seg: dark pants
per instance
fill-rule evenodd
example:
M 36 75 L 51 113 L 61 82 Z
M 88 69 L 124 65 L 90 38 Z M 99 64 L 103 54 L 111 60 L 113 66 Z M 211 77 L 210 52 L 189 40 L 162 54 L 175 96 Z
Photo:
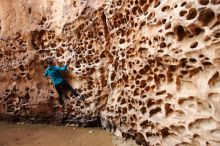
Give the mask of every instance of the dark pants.
M 65 81 L 60 84 L 56 86 L 55 87 L 56 91 L 57 90 L 59 97 L 59 102 L 61 105 L 65 105 L 64 104 L 62 96 L 62 90 L 66 90 L 64 91 L 68 90 L 72 92 L 71 93 L 76 97 L 80 95 Z

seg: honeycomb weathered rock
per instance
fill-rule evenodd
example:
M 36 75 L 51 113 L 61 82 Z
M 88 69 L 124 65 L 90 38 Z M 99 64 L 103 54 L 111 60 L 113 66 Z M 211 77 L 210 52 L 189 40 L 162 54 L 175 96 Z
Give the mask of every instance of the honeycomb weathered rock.
M 220 65 L 220 0 L 129 0 L 125 1 L 119 0 L 94 1 L 90 0 L 73 1 L 47 0 L 30 1 L 18 0 L 14 1 L 0 0 L 0 31 L 1 35 L 0 46 L 0 73 L 1 86 L 0 91 L 0 115 L 10 116 L 16 119 L 26 119 L 37 120 L 41 119 L 56 120 L 57 108 L 53 107 L 58 103 L 55 99 L 57 95 L 49 80 L 43 78 L 46 58 L 55 58 L 62 66 L 68 58 L 72 58 L 66 78 L 79 93 L 89 97 L 83 102 L 71 98 L 66 100 L 67 110 L 65 117 L 66 122 L 84 122 L 92 121 L 101 116 L 102 126 L 120 135 L 125 139 L 131 137 L 135 139 L 138 144 L 147 145 L 194 145 L 220 145 L 220 77 L 219 73 Z

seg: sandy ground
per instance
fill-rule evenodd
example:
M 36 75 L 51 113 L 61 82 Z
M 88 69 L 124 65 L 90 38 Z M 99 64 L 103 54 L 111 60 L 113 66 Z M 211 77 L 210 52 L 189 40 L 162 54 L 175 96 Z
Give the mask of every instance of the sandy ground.
M 80 128 L 70 127 L 60 126 L 40 125 L 18 124 L 11 124 L 4 122 L 0 122 L 0 146 L 113 146 L 113 136 L 109 133 L 99 128 Z

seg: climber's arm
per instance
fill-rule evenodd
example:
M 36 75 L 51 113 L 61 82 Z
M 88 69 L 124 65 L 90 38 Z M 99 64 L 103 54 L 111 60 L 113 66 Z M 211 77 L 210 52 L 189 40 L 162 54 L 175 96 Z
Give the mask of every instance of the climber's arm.
M 70 63 L 71 59 L 69 59 L 71 58 L 67 59 L 66 63 L 67 64 L 62 67 L 56 66 L 56 70 L 61 71 L 66 71 L 67 69 L 67 67 Z
M 67 65 L 62 66 L 64 67 L 56 66 L 55 68 L 56 70 L 61 71 L 66 71 L 67 67 Z
M 48 75 L 48 70 L 46 68 L 46 71 L 44 73 L 44 77 L 47 77 Z

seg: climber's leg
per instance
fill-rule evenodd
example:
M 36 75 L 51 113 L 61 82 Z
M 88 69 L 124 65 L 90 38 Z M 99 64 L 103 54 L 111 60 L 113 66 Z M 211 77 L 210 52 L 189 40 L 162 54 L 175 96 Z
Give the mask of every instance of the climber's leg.
M 64 103 L 62 97 L 62 90 L 61 85 L 57 85 L 56 87 L 55 85 L 55 88 L 57 91 L 59 98 L 58 96 L 59 100 L 59 103 L 63 106 Z
M 72 94 L 76 97 L 80 96 L 79 95 L 76 91 L 76 90 L 71 87 L 65 80 L 62 84 L 63 88 L 63 89 L 68 90 L 70 90 Z

